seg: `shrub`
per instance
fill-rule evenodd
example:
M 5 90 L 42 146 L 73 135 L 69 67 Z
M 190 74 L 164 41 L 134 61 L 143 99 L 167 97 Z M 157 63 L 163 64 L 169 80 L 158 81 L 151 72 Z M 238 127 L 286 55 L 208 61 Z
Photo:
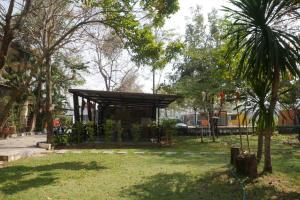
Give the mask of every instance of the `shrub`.
M 118 143 L 122 142 L 122 136 L 123 130 L 122 126 L 121 121 L 119 121 L 115 123 L 115 129 L 117 136 L 117 142 L 120 142 Z
M 135 142 L 139 141 L 141 133 L 141 125 L 137 123 L 133 123 L 135 124 L 132 124 L 131 131 L 133 139 L 134 143 Z
M 171 141 L 175 131 L 176 120 L 174 119 L 164 119 L 162 122 L 162 126 L 164 131 L 167 138 Z
M 176 119 L 165 119 L 163 120 L 162 121 L 162 127 L 167 128 L 175 128 L 176 122 L 177 124 Z
M 91 141 L 95 141 L 95 134 L 96 136 L 95 131 L 95 126 L 94 122 L 90 121 L 88 121 L 86 125 L 86 129 L 88 137 L 88 140 Z
M 71 127 L 73 122 L 72 121 L 72 117 L 66 116 L 62 116 L 64 117 L 60 117 L 60 122 L 62 126 Z
M 106 143 L 107 141 L 107 143 L 111 141 L 112 136 L 114 128 L 115 123 L 114 122 L 113 120 L 109 119 L 105 121 L 104 126 L 104 139 Z
M 71 143 L 71 138 L 70 134 L 56 134 L 58 135 L 54 135 L 53 142 L 54 142 L 54 146 L 63 146 L 67 145 Z
M 86 134 L 86 129 L 84 124 L 80 122 L 75 122 L 77 123 L 73 124 L 72 132 L 73 138 L 72 137 L 72 142 L 78 143 L 82 143 L 84 139 L 84 137 Z

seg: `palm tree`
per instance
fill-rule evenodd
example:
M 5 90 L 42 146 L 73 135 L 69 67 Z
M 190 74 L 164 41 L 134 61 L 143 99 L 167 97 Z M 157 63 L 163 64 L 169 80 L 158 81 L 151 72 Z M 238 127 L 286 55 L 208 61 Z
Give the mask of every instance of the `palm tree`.
M 224 9 L 229 15 L 229 19 L 233 22 L 228 32 L 228 35 L 230 39 L 228 51 L 227 53 L 238 60 L 237 72 L 240 77 L 250 81 L 254 81 L 258 79 L 263 80 L 266 76 L 271 82 L 271 86 L 270 103 L 267 107 L 266 116 L 265 149 L 264 172 L 272 172 L 271 151 L 271 138 L 273 127 L 273 118 L 274 112 L 278 98 L 278 93 L 281 76 L 287 72 L 299 77 L 300 73 L 298 67 L 300 57 L 299 53 L 300 49 L 300 42 L 297 36 L 298 29 L 294 29 L 297 25 L 296 21 L 299 17 L 299 4 L 294 0 L 229 0 L 233 8 L 225 7 Z
M 266 79 L 264 80 L 257 80 L 249 82 L 249 85 L 244 92 L 244 96 L 247 96 L 247 99 L 241 107 L 245 108 L 241 110 L 246 114 L 247 113 L 252 113 L 252 123 L 254 127 L 256 123 L 256 130 L 258 135 L 257 160 L 259 163 L 262 157 L 263 145 L 263 140 L 264 132 L 266 128 L 266 106 L 268 103 L 270 95 L 270 82 Z

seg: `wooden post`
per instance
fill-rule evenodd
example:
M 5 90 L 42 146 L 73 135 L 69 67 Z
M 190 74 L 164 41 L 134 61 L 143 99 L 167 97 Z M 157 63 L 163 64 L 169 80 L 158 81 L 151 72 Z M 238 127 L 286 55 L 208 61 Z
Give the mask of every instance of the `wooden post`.
M 73 97 L 74 111 L 74 115 L 75 123 L 80 121 L 79 106 L 78 100 L 78 96 L 74 94 L 73 93 Z
M 156 107 L 157 106 L 153 105 L 152 110 L 152 120 L 155 121 L 156 121 Z
M 97 111 L 97 106 L 95 102 L 93 105 L 94 112 L 93 115 L 93 120 L 95 125 L 97 125 L 96 119 Z
M 91 104 L 90 100 L 88 98 L 87 102 L 88 116 L 88 120 L 91 121 L 92 121 L 92 117 Z
M 99 103 L 98 106 L 98 123 L 97 121 L 98 127 L 98 134 L 100 135 L 104 132 L 102 131 L 103 129 L 103 113 L 102 115 L 103 111 L 103 105 L 102 107 Z
M 82 98 L 81 112 L 81 122 L 83 122 L 83 114 L 85 106 L 85 102 L 83 97 Z

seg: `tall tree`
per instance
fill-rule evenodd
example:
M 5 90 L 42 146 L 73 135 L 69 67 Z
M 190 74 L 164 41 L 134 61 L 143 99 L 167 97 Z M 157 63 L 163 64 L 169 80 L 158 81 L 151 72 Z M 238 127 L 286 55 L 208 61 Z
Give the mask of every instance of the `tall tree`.
M 233 25 L 229 28 L 228 35 L 231 41 L 228 51 L 228 54 L 239 60 L 238 71 L 238 75 L 243 78 L 251 81 L 266 78 L 271 81 L 271 96 L 270 105 L 268 106 L 266 115 L 267 121 L 267 128 L 265 138 L 265 153 L 264 172 L 272 172 L 271 151 L 271 137 L 273 129 L 273 117 L 276 105 L 278 101 L 278 92 L 280 83 L 281 75 L 289 72 L 295 76 L 299 76 L 300 74 L 298 67 L 300 54 L 300 41 L 297 35 L 298 30 L 293 26 L 297 26 L 296 20 L 299 16 L 299 5 L 296 1 L 292 0 L 281 1 L 277 0 L 230 0 L 231 5 L 235 8 L 225 8 Z
M 0 50 L 0 79 L 1 77 L 1 71 L 4 66 L 6 62 L 6 59 L 9 47 L 12 41 L 18 36 L 17 33 L 21 31 L 22 26 L 24 18 L 27 16 L 30 11 L 31 5 L 31 0 L 2 0 L 1 4 L 0 5 L 0 45 L 1 43 Z
M 212 118 L 216 109 L 215 106 L 217 97 L 220 92 L 231 89 L 231 81 L 230 72 L 227 71 L 227 67 L 222 55 L 224 42 L 221 39 L 226 21 L 220 19 L 217 14 L 216 10 L 213 10 L 209 15 L 207 25 L 204 21 L 204 17 L 201 12 L 201 8 L 197 7 L 193 12 L 193 16 L 191 22 L 187 24 L 185 36 L 185 48 L 183 52 L 183 58 L 181 62 L 176 63 L 175 68 L 177 68 L 176 73 L 171 77 L 176 84 L 174 85 L 178 92 L 187 97 L 190 106 L 197 110 L 203 109 L 207 112 L 209 117 L 208 121 L 212 123 Z M 221 106 L 219 106 L 219 110 L 222 110 Z M 205 94 L 204 99 L 202 94 Z
M 119 37 L 114 31 L 109 28 L 106 28 L 102 26 L 97 26 L 91 28 L 87 33 L 87 42 L 91 44 L 89 51 L 91 51 L 91 55 L 94 55 L 94 58 L 92 58 L 92 64 L 100 74 L 104 82 L 106 91 L 110 91 L 117 87 L 123 79 L 125 79 L 132 70 L 134 70 L 135 66 L 131 64 L 128 57 L 128 53 L 125 51 L 123 43 Z
M 123 1 L 112 1 L 108 0 L 102 1 L 86 1 L 82 4 L 75 3 L 72 1 L 58 0 L 48 0 L 46 1 L 36 1 L 37 4 L 43 4 L 42 8 L 32 12 L 27 23 L 29 33 L 34 32 L 35 44 L 35 48 L 39 49 L 39 56 L 45 71 L 47 101 L 46 105 L 48 124 L 47 138 L 48 142 L 52 142 L 52 137 L 53 131 L 52 120 L 53 102 L 52 98 L 53 90 L 51 73 L 52 69 L 51 65 L 53 55 L 72 40 L 76 31 L 85 26 L 93 24 L 98 24 L 112 29 L 122 39 L 124 46 L 130 50 L 132 57 L 135 62 L 147 64 L 148 63 L 159 62 L 163 51 L 163 43 L 157 43 L 152 33 L 151 26 L 158 26 L 163 24 L 164 18 L 175 12 L 178 8 L 178 4 L 177 0 L 167 1 L 168 0 L 144 1 L 137 0 Z

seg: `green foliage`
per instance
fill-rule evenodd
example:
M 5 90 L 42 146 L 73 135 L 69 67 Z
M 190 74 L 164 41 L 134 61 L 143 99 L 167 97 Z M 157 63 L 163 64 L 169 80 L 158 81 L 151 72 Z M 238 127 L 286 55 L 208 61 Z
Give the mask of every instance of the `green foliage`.
M 174 13 L 179 9 L 179 5 L 178 0 L 125 0 L 117 1 L 105 0 L 103 1 L 89 1 L 88 5 L 97 9 L 101 10 L 101 17 L 105 19 L 103 24 L 108 27 L 113 29 L 118 36 L 123 40 L 125 47 L 131 51 L 132 59 L 136 62 L 140 64 L 157 65 L 161 66 L 170 56 L 166 56 L 166 51 L 170 52 L 174 52 L 174 44 L 166 45 L 162 42 L 157 42 L 153 32 L 153 28 L 163 26 L 165 19 Z M 146 23 L 139 19 L 144 18 Z M 137 9 L 141 12 L 136 12 Z
M 296 35 L 293 30 L 296 23 L 299 8 L 297 4 L 294 0 L 279 1 L 271 0 L 230 0 L 230 3 L 236 8 L 224 8 L 230 14 L 230 19 L 233 23 L 228 29 L 228 36 L 230 40 L 229 47 L 227 54 L 229 61 L 236 57 L 238 60 L 238 65 L 237 76 L 251 80 L 262 79 L 266 77 L 271 81 L 274 77 L 274 68 L 279 67 L 280 71 L 284 73 L 288 71 L 295 76 L 300 74 L 300 72 L 297 66 L 299 62 L 300 40 Z M 285 17 L 285 21 L 281 19 Z M 276 26 L 280 24 L 283 26 Z
M 96 137 L 95 129 L 95 125 L 93 121 L 88 121 L 86 124 L 86 129 L 88 137 L 88 140 L 91 141 L 95 141 L 95 135 Z
M 164 119 L 162 122 L 162 126 L 164 131 L 167 138 L 171 141 L 173 136 L 174 135 L 176 130 L 175 131 L 175 126 L 177 122 L 176 123 L 176 119 Z
M 165 128 L 175 128 L 175 126 L 177 122 L 177 120 L 175 119 L 163 119 L 161 125 Z
M 84 124 L 80 122 L 76 122 L 73 126 L 72 131 L 72 142 L 78 143 L 79 144 L 83 142 L 85 134 L 86 134 L 86 128 Z
M 185 97 L 185 101 L 179 103 L 183 106 L 206 109 L 205 108 L 211 108 L 214 103 L 215 96 L 222 92 L 226 92 L 232 90 L 233 86 L 233 81 L 226 62 L 225 61 L 223 54 L 226 44 L 225 40 L 221 39 L 224 33 L 223 29 L 225 28 L 226 21 L 218 17 L 216 9 L 209 14 L 209 19 L 207 24 L 205 23 L 204 18 L 201 12 L 201 8 L 197 7 L 193 11 L 193 17 L 186 27 L 185 38 L 185 47 L 182 52 L 183 60 L 176 63 L 175 67 L 177 70 L 171 77 L 173 84 L 173 90 Z M 202 98 L 202 92 L 206 92 L 206 97 Z M 207 31 L 207 26 L 209 27 L 209 31 Z
M 114 132 L 115 122 L 114 120 L 108 119 L 107 119 L 104 124 L 104 139 L 106 143 L 107 143 L 111 142 L 113 133 Z
M 68 116 L 60 116 L 59 119 L 62 126 L 71 127 L 73 123 L 72 121 L 72 117 Z
M 117 135 L 117 142 L 121 143 L 122 141 L 123 128 L 122 127 L 121 121 L 117 121 L 115 124 L 115 131 Z
M 70 134 L 56 134 L 58 135 L 54 135 L 53 139 L 54 145 L 55 146 L 64 146 L 68 145 L 72 142 Z
M 140 124 L 138 123 L 133 123 L 131 128 L 131 132 L 132 136 L 134 142 L 138 142 L 140 138 L 142 129 L 140 128 L 142 128 Z
M 80 57 L 76 56 L 78 57 L 68 55 L 68 56 L 61 53 L 54 56 L 52 66 L 52 81 L 55 88 L 53 91 L 53 102 L 56 106 L 55 107 L 55 111 L 58 112 L 64 112 L 65 108 L 69 107 L 67 98 L 68 90 L 70 87 L 84 84 L 85 80 L 80 74 L 87 71 L 88 66 L 83 63 Z

